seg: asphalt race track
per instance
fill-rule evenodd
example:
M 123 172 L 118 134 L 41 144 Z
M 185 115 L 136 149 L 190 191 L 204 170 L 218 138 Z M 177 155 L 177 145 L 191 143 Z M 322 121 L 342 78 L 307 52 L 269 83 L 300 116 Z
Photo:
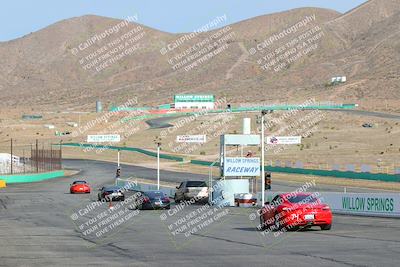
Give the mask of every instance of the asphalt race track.
M 198 205 L 190 205 L 181 210 L 179 206 L 173 206 L 170 211 L 129 211 L 135 216 L 114 228 L 112 232 L 103 236 L 83 235 L 76 223 L 80 220 L 87 221 L 94 218 L 86 214 L 77 219 L 72 216 L 76 211 L 85 207 L 97 199 L 95 190 L 89 195 L 69 195 L 69 185 L 72 180 L 84 178 L 95 188 L 105 184 L 112 184 L 116 165 L 108 163 L 68 160 L 64 166 L 83 170 L 77 177 L 62 178 L 39 183 L 11 185 L 0 191 L 0 266 L 309 266 L 397 266 L 400 261 L 400 220 L 383 218 L 343 216 L 335 215 L 332 231 L 320 231 L 318 228 L 296 232 L 273 232 L 264 234 L 256 230 L 257 219 L 252 221 L 249 217 L 255 210 L 251 209 L 233 208 L 216 210 L 210 209 L 207 214 L 213 218 L 212 222 L 199 230 L 188 235 L 170 231 L 173 225 L 179 224 L 179 219 L 199 211 L 204 206 Z M 145 178 L 155 178 L 155 170 L 131 166 L 122 166 L 123 175 L 134 175 Z M 162 171 L 160 176 L 165 181 L 176 182 L 186 179 L 207 179 L 205 176 Z M 297 185 L 273 183 L 276 190 L 292 190 Z M 108 204 L 104 203 L 94 210 L 98 214 L 109 212 Z M 341 190 L 340 186 L 335 188 L 320 185 L 316 190 Z M 348 191 L 366 191 L 354 188 Z
M 376 112 L 361 110 L 332 109 L 328 109 L 324 111 L 335 112 L 342 112 L 354 115 L 366 117 L 374 117 L 387 119 L 400 120 L 400 116 L 395 114 L 384 113 L 380 112 Z M 151 129 L 160 128 L 166 128 L 174 126 L 168 122 L 175 120 L 181 117 L 186 117 L 184 116 L 177 116 L 175 117 L 163 117 L 151 119 L 146 121 L 146 122 L 150 127 Z

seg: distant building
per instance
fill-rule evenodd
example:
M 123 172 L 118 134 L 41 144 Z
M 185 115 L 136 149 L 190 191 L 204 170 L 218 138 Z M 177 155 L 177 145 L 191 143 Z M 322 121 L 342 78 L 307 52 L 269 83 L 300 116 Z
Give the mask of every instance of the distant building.
M 345 76 L 342 76 L 338 77 L 332 77 L 331 80 L 331 84 L 345 83 L 347 81 L 347 77 Z
M 0 153 L 0 163 L 8 163 L 8 165 L 11 161 L 11 154 L 7 153 Z M 20 162 L 20 158 L 17 156 L 13 155 L 12 157 L 13 163 L 18 163 Z
M 214 109 L 215 105 L 215 99 L 214 95 L 190 95 L 183 94 L 179 95 L 175 95 L 174 98 L 174 107 L 177 109 Z

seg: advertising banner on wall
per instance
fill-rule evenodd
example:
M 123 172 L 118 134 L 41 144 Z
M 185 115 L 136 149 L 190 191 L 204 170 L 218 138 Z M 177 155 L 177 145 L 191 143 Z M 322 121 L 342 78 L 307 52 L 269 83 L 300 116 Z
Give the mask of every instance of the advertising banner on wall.
M 114 134 L 110 135 L 88 135 L 87 138 L 87 142 L 90 143 L 96 143 L 113 142 L 120 142 L 121 140 L 120 135 Z
M 273 145 L 286 145 L 297 144 L 301 144 L 301 136 L 270 136 L 266 138 L 266 144 Z
M 189 95 L 183 94 L 185 95 L 175 95 L 174 98 L 174 102 L 215 102 L 215 98 L 214 95 Z
M 324 203 L 329 205 L 333 213 L 342 214 L 362 216 L 393 217 L 400 217 L 400 194 L 396 193 L 356 193 L 334 192 L 315 192 L 314 194 Z M 281 192 L 270 192 L 265 192 L 265 199 L 270 200 L 275 196 Z
M 223 173 L 224 171 L 224 176 L 248 176 L 252 177 L 256 176 L 260 176 L 260 158 L 256 157 L 249 158 L 243 157 L 226 157 L 224 162 L 224 166 Z
M 176 139 L 176 142 L 181 143 L 205 143 L 206 141 L 206 135 L 178 135 Z
M 321 192 L 321 197 L 323 202 L 327 203 L 331 208 L 333 212 L 341 213 L 346 214 L 351 214 L 371 216 L 400 217 L 400 194 L 392 193 L 339 193 Z

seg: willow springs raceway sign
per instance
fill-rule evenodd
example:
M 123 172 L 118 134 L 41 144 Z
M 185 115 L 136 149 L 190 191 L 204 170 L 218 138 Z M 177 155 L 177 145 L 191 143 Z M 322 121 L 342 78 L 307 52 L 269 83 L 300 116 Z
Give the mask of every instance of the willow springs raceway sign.
M 238 157 L 226 157 L 224 163 L 224 176 L 260 176 L 260 158 L 252 157 L 254 158 Z

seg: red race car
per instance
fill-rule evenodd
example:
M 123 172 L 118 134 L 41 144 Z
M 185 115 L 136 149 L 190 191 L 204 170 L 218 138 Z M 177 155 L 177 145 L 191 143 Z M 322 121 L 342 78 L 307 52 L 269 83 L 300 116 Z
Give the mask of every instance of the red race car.
M 91 192 L 91 188 L 90 187 L 86 181 L 74 181 L 71 185 L 70 189 L 70 193 L 72 194 L 77 193 L 89 193 Z
M 283 194 L 279 194 L 274 197 L 271 202 L 266 202 L 264 206 L 260 211 L 260 229 L 262 230 L 269 229 L 278 231 L 285 228 L 287 230 L 296 230 L 303 227 L 319 226 L 323 230 L 330 230 L 332 223 L 332 213 L 329 206 L 321 202 L 316 193 L 285 193 Z

